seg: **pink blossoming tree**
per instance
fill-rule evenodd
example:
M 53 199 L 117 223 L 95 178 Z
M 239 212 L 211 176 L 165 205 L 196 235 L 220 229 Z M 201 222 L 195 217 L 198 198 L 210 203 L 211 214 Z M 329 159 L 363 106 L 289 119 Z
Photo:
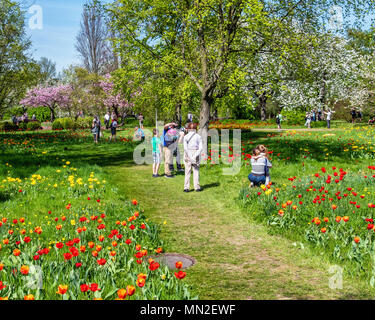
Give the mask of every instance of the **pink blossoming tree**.
M 111 75 L 107 74 L 99 83 L 99 87 L 104 91 L 103 105 L 108 109 L 112 109 L 116 114 L 118 116 L 123 113 L 127 109 L 134 108 L 134 103 L 128 101 L 139 94 L 137 92 L 131 93 L 129 99 L 125 98 L 123 94 L 119 93 L 115 90 L 115 85 L 111 76 Z
M 43 87 L 36 87 L 28 91 L 25 98 L 19 102 L 20 104 L 25 106 L 32 107 L 38 107 L 43 106 L 49 108 L 51 113 L 51 122 L 53 122 L 55 118 L 55 108 L 59 107 L 66 110 L 69 110 L 72 91 L 72 87 L 69 85 L 57 85 L 59 86 Z

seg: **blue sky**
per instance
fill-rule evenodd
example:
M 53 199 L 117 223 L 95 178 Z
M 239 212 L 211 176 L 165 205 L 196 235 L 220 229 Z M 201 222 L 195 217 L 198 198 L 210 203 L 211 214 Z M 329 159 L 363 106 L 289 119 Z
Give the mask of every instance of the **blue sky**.
M 34 58 L 38 60 L 41 57 L 46 57 L 55 62 L 58 73 L 64 68 L 71 64 L 78 64 L 79 60 L 78 55 L 75 49 L 75 39 L 80 27 L 80 22 L 83 6 L 86 0 L 30 0 L 26 2 L 26 9 L 33 5 L 37 5 L 41 7 L 43 11 L 43 24 L 42 29 L 31 29 L 29 26 L 29 20 L 34 15 L 28 13 L 26 22 L 27 34 L 31 37 L 32 45 L 31 51 Z

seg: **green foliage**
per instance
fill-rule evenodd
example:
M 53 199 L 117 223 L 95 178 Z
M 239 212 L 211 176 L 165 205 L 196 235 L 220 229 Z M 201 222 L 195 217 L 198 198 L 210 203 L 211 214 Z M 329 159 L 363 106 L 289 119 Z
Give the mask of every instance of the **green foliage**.
M 57 119 L 56 118 L 52 125 L 52 130 L 63 130 L 63 126 L 62 122 L 60 118 Z
M 37 130 L 41 128 L 41 123 L 38 121 L 31 121 L 33 122 L 28 122 L 27 125 L 27 130 L 32 131 L 33 131 Z
M 67 130 L 68 129 L 74 129 L 76 128 L 75 121 L 73 119 L 69 118 L 62 118 L 61 120 L 60 118 L 63 128 L 63 129 Z
M 35 108 L 29 109 L 29 116 L 31 119 L 32 114 L 35 114 L 37 120 L 41 122 L 45 122 L 50 120 L 50 109 L 47 107 L 39 107 Z
M 303 125 L 305 122 L 306 113 L 302 111 L 298 111 L 296 110 L 290 111 L 284 110 L 281 112 L 282 116 L 287 119 L 285 119 L 287 124 L 292 125 Z
M 13 107 L 13 108 L 6 109 L 8 110 L 4 113 L 4 119 L 11 119 L 13 115 L 14 116 L 21 116 L 25 111 L 26 110 L 22 107 Z
M 78 118 L 75 122 L 75 127 L 79 129 L 86 129 L 91 128 L 92 123 L 93 121 L 93 117 L 87 117 L 83 118 Z
M 25 13 L 21 8 L 21 4 L 15 1 L 5 0 L 7 1 L 0 1 L 0 55 L 1 59 L 0 78 L 2 85 L 0 92 L 0 113 L 2 113 L 7 109 L 12 107 L 19 102 L 26 92 L 28 88 L 37 84 L 40 76 L 40 67 L 31 59 L 28 53 L 31 43 L 25 31 Z
M 59 118 L 55 120 L 52 125 L 52 130 L 61 130 L 76 129 L 76 123 L 73 119 L 69 118 Z

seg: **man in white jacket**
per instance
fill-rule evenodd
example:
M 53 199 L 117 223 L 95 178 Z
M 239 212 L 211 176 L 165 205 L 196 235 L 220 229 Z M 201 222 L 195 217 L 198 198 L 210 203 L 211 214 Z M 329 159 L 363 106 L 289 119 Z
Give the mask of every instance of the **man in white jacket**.
M 190 192 L 190 179 L 192 169 L 193 173 L 194 187 L 195 191 L 200 192 L 201 188 L 199 182 L 199 169 L 200 163 L 201 153 L 203 149 L 202 138 L 196 131 L 197 124 L 189 123 L 187 126 L 188 133 L 184 136 L 184 152 L 185 174 L 185 183 L 184 192 Z

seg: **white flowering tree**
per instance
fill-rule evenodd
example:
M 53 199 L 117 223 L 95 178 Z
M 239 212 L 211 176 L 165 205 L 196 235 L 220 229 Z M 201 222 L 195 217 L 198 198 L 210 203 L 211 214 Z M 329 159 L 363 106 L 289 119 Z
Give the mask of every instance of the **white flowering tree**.
M 274 95 L 275 99 L 286 109 L 290 109 L 298 107 L 304 109 L 319 108 L 323 109 L 334 105 L 338 102 L 344 102 L 350 107 L 363 107 L 367 97 L 368 93 L 363 81 L 366 76 L 366 66 L 368 63 L 368 56 L 361 55 L 360 53 L 349 46 L 347 40 L 338 37 L 324 36 L 320 40 L 317 46 L 312 47 L 304 59 L 305 67 L 306 71 L 303 78 L 294 79 L 282 81 L 278 91 Z

